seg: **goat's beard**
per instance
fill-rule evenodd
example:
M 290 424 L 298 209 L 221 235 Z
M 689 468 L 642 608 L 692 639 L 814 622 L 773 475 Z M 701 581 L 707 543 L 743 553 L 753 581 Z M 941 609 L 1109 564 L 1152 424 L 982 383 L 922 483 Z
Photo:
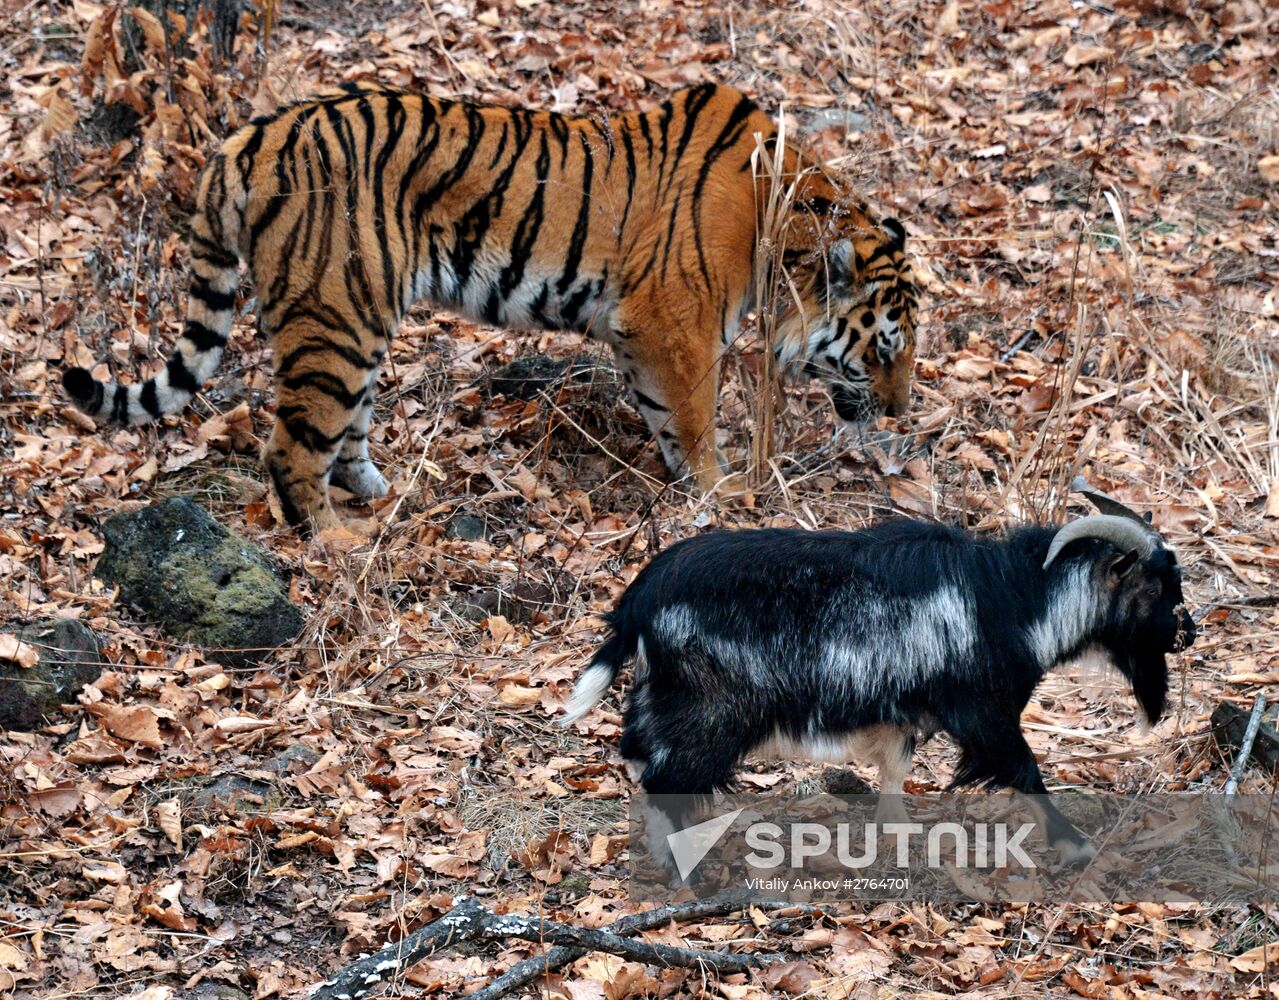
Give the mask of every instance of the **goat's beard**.
M 1165 654 L 1156 653 L 1152 655 L 1128 656 L 1121 659 L 1116 658 L 1116 665 L 1131 683 L 1133 694 L 1149 726 L 1154 726 L 1162 717 L 1165 711 L 1168 686 L 1168 673 Z

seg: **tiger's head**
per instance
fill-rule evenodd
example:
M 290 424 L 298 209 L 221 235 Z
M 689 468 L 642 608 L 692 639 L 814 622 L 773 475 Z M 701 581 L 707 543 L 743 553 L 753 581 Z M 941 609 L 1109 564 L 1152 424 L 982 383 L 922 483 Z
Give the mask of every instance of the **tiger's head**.
M 837 415 L 846 422 L 861 423 L 878 415 L 898 416 L 907 413 L 916 342 L 917 295 L 905 249 L 905 230 L 899 221 L 889 218 L 876 225 L 859 211 L 840 220 L 824 254 L 812 254 L 813 260 L 795 259 L 791 287 L 798 292 L 798 301 L 778 325 L 778 355 L 785 360 L 803 361 L 805 373 L 828 381 Z

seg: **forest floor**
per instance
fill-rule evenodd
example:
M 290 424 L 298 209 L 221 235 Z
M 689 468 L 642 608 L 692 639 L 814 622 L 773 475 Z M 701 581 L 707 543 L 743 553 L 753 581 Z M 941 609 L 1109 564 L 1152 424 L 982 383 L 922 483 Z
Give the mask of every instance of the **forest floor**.
M 983 530 L 1066 513 L 1065 485 L 1078 473 L 1152 517 L 1182 556 L 1190 605 L 1206 613 L 1199 643 L 1176 659 L 1172 712 L 1148 734 L 1116 678 L 1068 669 L 1046 681 L 1023 720 L 1050 785 L 1127 790 L 1222 789 L 1227 775 L 1207 720 L 1222 699 L 1245 705 L 1279 681 L 1279 7 L 1254 0 L 945 3 L 927 0 L 566 3 L 508 0 L 283 4 L 269 29 L 247 13 L 230 64 L 214 65 L 206 10 L 169 55 L 156 18 L 103 1 L 0 3 L 0 625 L 74 615 L 104 638 L 104 674 L 44 730 L 0 736 L 0 988 L 19 998 L 126 995 L 295 996 L 330 971 L 441 914 L 462 891 L 496 906 L 596 926 L 627 911 L 625 805 L 632 787 L 617 755 L 618 696 L 566 731 L 553 720 L 603 631 L 599 617 L 654 551 L 715 524 L 852 528 L 898 512 Z M 215 142 L 258 111 L 347 79 L 561 110 L 634 108 L 706 79 L 740 87 L 788 120 L 881 211 L 904 220 L 924 300 L 913 412 L 887 437 L 837 434 L 826 390 L 799 377 L 786 381 L 774 455 L 747 504 L 718 508 L 670 486 L 638 415 L 607 382 L 529 401 L 487 395 L 483 378 L 519 356 L 600 351 L 576 336 L 492 330 L 418 308 L 403 326 L 386 367 L 371 447 L 395 488 L 386 501 L 343 509 L 352 531 L 308 543 L 278 521 L 257 456 L 271 416 L 269 347 L 257 338 L 250 299 L 219 377 L 186 413 L 151 428 L 97 432 L 61 396 L 59 370 L 73 362 L 138 373 L 162 358 L 179 327 L 188 261 L 183 237 L 197 173 Z M 998 996 L 1279 997 L 1267 960 L 1279 950 L 1279 909 L 1239 904 L 963 905 L 880 904 L 805 915 L 778 931 L 743 916 L 655 932 L 651 938 L 710 948 L 741 939 L 794 960 L 749 977 L 657 969 L 596 954 L 552 977 L 540 992 L 580 1000 L 628 995 Z M 308 623 L 300 640 L 255 669 L 232 670 L 162 635 L 91 576 L 107 515 L 185 493 L 276 555 Z M 538 947 L 517 943 L 438 955 L 411 970 L 404 988 L 444 997 L 471 990 Z M 751 452 L 760 346 L 749 338 L 727 364 L 720 406 L 726 454 L 744 463 Z M 917 758 L 911 790 L 945 787 L 954 753 L 938 740 Z M 808 765 L 760 763 L 746 769 L 752 787 L 788 787 L 816 772 Z M 1242 789 L 1269 793 L 1270 775 L 1249 770 Z

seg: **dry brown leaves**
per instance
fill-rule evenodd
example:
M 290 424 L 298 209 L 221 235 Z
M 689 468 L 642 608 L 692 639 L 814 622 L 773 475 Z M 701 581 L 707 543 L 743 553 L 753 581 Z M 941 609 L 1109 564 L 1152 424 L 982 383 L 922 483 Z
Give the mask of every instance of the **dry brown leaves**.
M 341 962 L 438 917 L 460 888 L 492 894 L 504 906 L 598 926 L 626 912 L 624 800 L 631 786 L 614 753 L 621 719 L 605 710 L 561 734 L 550 723 L 599 632 L 598 618 L 655 548 L 715 523 L 852 526 L 893 510 L 981 526 L 1061 512 L 1058 488 L 1079 472 L 1155 517 L 1184 553 L 1192 602 L 1212 606 L 1169 719 L 1143 739 L 1116 684 L 1084 673 L 1050 680 L 1025 725 L 1057 781 L 1130 789 L 1220 782 L 1204 721 L 1218 697 L 1246 700 L 1276 677 L 1274 588 L 1279 571 L 1279 282 L 1279 110 L 1273 81 L 1279 14 L 1254 0 L 1196 3 L 914 3 L 739 5 L 493 2 L 282 6 L 263 59 L 247 14 L 232 67 L 214 68 L 203 10 L 180 45 L 147 10 L 85 0 L 55 7 L 7 2 L 0 107 L 0 473 L 0 659 L 31 664 L 12 627 L 33 618 L 75 614 L 104 637 L 105 670 L 74 710 L 40 733 L 0 739 L 0 986 L 23 998 L 85 991 L 161 998 L 217 986 L 258 998 L 296 994 Z M 800 380 L 790 385 L 774 473 L 749 509 L 715 512 L 669 491 L 637 416 L 604 392 L 567 392 L 554 404 L 485 398 L 476 377 L 521 353 L 581 351 L 570 335 L 520 336 L 416 312 L 394 346 L 372 444 L 394 492 L 312 546 L 283 529 L 255 456 L 271 417 L 267 354 L 244 317 L 221 379 L 188 413 L 157 428 L 96 433 L 60 399 L 59 368 L 105 361 L 127 374 L 155 364 L 178 327 L 187 261 L 181 235 L 195 179 L 214 141 L 274 102 L 350 78 L 557 108 L 629 107 L 700 79 L 734 83 L 788 113 L 876 205 L 906 220 L 927 300 L 915 412 L 900 434 L 831 441 L 825 392 Z M 862 998 L 882 995 L 1261 996 L 1275 955 L 1273 915 L 1225 906 L 972 907 L 950 913 L 887 903 L 850 914 L 796 915 L 778 932 L 763 915 L 652 933 L 653 939 L 707 944 L 747 938 L 795 958 L 759 974 L 705 984 L 727 1000 L 782 994 Z M 305 642 L 254 671 L 230 671 L 141 624 L 90 576 L 106 514 L 176 492 L 192 493 L 231 526 L 273 548 L 310 620 Z M 697 994 L 702 978 L 594 955 L 547 983 L 561 997 Z M 437 956 L 409 973 L 413 989 L 453 996 L 536 950 L 520 944 L 486 954 Z M 755 345 L 729 367 L 723 398 L 728 455 L 745 458 Z M 914 791 L 944 786 L 952 758 L 936 748 L 915 766 Z M 800 769 L 768 765 L 744 780 L 764 787 L 797 781 Z

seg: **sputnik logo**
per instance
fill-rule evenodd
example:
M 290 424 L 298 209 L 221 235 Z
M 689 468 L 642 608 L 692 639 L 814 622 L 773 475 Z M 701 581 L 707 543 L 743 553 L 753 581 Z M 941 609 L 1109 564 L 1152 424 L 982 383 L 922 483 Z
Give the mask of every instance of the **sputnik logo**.
M 667 835 L 666 840 L 682 881 L 686 880 L 690 874 L 707 854 L 722 838 L 744 809 L 738 808 L 732 812 L 683 829 Z

